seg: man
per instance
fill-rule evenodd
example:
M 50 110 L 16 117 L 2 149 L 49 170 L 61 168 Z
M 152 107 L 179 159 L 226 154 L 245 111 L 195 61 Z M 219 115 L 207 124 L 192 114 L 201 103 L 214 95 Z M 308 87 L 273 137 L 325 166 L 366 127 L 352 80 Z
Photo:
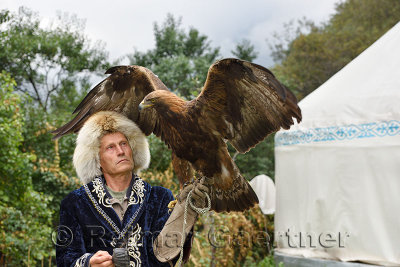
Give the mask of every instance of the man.
M 197 204 L 204 203 L 205 195 L 200 191 L 208 191 L 207 187 L 201 184 L 187 186 L 182 192 L 178 202 L 170 216 L 167 205 L 174 199 L 170 190 L 156 186 L 152 187 L 138 176 L 140 170 L 148 167 L 150 160 L 150 154 L 146 138 L 136 124 L 119 113 L 106 111 L 97 113 L 90 117 L 79 132 L 73 160 L 77 173 L 84 185 L 80 188 L 72 192 L 62 201 L 60 209 L 60 225 L 58 239 L 63 241 L 62 245 L 58 244 L 56 248 L 57 258 L 57 266 L 168 266 L 174 261 L 181 250 L 180 246 L 182 238 L 186 239 L 185 245 L 190 247 L 191 237 L 188 233 L 193 227 L 197 215 L 190 207 L 187 212 L 187 224 L 182 236 L 184 206 L 188 192 L 193 189 L 193 198 Z M 183 256 L 187 259 L 191 249 Z

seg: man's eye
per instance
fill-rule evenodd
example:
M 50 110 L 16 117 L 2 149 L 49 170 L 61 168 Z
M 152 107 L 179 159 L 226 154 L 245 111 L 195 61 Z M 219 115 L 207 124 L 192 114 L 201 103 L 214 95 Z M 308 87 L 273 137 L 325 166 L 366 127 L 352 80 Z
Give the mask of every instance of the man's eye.
M 112 149 L 114 147 L 112 146 L 107 146 L 106 149 Z
M 127 142 L 123 142 L 122 141 L 121 146 L 126 146 L 127 144 Z

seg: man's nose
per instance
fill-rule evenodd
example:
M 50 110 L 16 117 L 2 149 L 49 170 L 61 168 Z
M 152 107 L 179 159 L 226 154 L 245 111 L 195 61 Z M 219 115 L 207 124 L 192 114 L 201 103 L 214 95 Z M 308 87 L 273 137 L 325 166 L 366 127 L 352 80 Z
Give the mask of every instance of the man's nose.
M 124 153 L 124 152 L 123 148 L 119 145 L 116 146 L 117 150 L 117 154 L 119 155 L 123 155 Z

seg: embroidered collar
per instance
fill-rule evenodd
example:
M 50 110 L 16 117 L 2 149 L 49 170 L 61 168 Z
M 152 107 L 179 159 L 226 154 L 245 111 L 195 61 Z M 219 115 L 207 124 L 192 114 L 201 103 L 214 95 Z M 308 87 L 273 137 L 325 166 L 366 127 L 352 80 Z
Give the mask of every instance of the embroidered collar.
M 132 191 L 132 187 L 136 184 L 133 184 L 139 180 L 143 182 L 136 174 L 133 174 L 132 178 L 128 187 L 128 189 L 126 193 L 126 197 L 129 199 L 131 195 Z M 113 198 L 112 197 L 109 191 L 107 190 L 106 183 L 104 176 L 102 176 L 104 175 L 100 176 L 102 184 L 103 187 L 105 192 L 105 196 L 109 199 Z M 143 192 L 137 191 L 135 193 L 143 195 Z M 107 202 L 109 202 L 108 200 Z M 96 178 L 97 180 L 97 177 Z
M 151 187 L 135 174 L 134 174 L 127 192 L 128 202 L 128 207 L 122 222 L 120 220 L 112 207 L 110 199 L 112 198 L 109 192 L 105 189 L 104 178 L 100 176 L 96 177 L 93 181 L 85 185 L 84 186 L 85 191 L 92 205 L 91 205 L 95 210 L 95 214 L 100 215 L 101 221 L 105 221 L 112 227 L 112 231 L 116 233 L 118 239 L 123 239 L 130 228 L 138 219 L 143 211 L 142 206 L 147 200 L 149 194 L 145 194 L 146 191 L 149 192 Z

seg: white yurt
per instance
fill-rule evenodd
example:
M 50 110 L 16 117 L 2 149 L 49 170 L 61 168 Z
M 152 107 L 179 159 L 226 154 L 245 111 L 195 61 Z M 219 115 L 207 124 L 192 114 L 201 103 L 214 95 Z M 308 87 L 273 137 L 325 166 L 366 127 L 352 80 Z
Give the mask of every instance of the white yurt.
M 275 239 L 277 243 L 276 254 L 279 261 L 287 259 L 285 266 L 338 266 L 339 262 L 359 262 L 354 265 L 372 264 L 390 266 L 400 266 L 400 22 L 367 49 L 312 93 L 302 100 L 299 105 L 302 110 L 303 118 L 302 122 L 293 126 L 290 130 L 277 132 L 275 139 L 275 151 L 276 165 L 275 170 L 276 194 Z M 322 264 L 323 259 L 336 265 Z M 353 264 L 343 263 L 346 267 Z

